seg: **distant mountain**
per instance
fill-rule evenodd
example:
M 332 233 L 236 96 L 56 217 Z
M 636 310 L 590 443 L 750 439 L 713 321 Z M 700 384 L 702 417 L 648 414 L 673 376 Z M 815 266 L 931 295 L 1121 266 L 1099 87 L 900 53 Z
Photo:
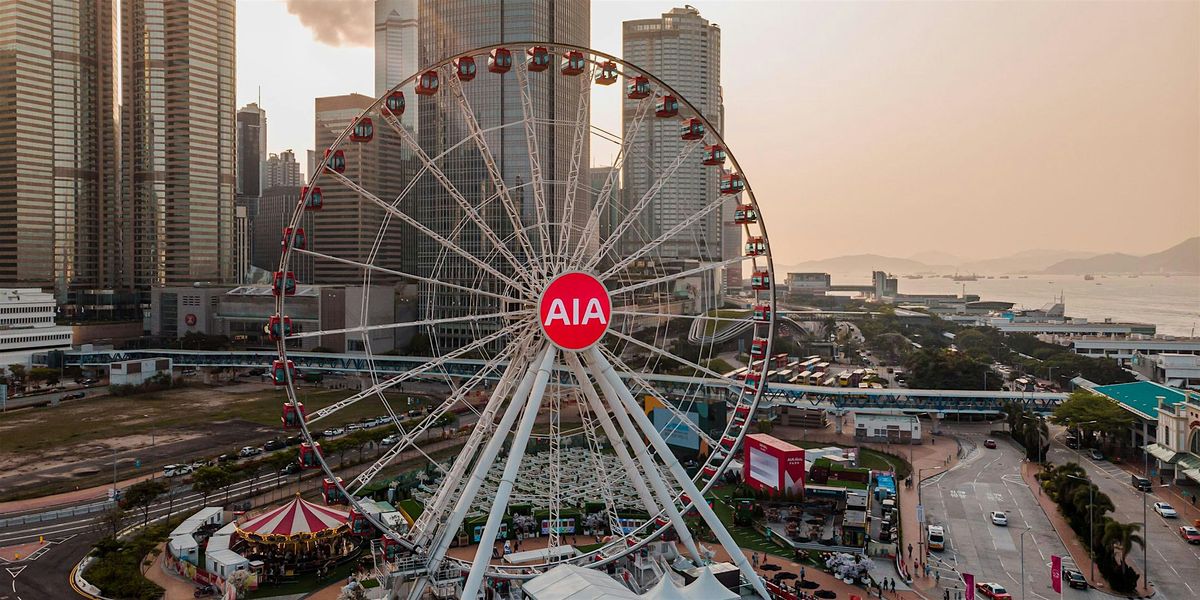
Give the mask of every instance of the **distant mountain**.
M 882 270 L 891 273 L 914 273 L 942 269 L 947 267 L 936 267 L 914 260 L 871 254 L 859 254 L 806 262 L 795 265 L 783 265 L 785 272 L 806 272 L 861 273 L 865 276 L 869 275 L 871 271 Z
M 961 271 L 990 274 L 999 273 L 1033 273 L 1042 271 L 1051 265 L 1066 259 L 1089 258 L 1097 255 L 1097 253 L 1046 249 L 1034 249 L 1019 252 L 1005 257 L 967 262 L 957 265 Z
M 1161 252 L 1144 256 L 1137 256 L 1120 253 L 1103 254 L 1087 258 L 1064 260 L 1053 264 L 1045 269 L 1045 273 L 1058 274 L 1122 273 L 1177 273 L 1200 274 L 1200 237 L 1194 237 Z
M 969 262 L 969 260 L 943 251 L 933 250 L 928 251 L 919 252 L 908 257 L 908 259 L 929 265 L 956 265 Z

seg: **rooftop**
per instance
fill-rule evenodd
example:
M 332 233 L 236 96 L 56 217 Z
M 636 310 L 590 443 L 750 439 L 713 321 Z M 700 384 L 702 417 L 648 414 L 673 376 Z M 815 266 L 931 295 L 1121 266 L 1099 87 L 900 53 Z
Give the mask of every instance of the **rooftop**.
M 1139 381 L 1130 383 L 1096 386 L 1093 391 L 1109 397 L 1116 401 L 1124 407 L 1150 420 L 1157 420 L 1158 396 L 1164 397 L 1166 404 L 1173 405 L 1186 399 L 1186 395 L 1180 391 L 1157 383 L 1146 381 Z

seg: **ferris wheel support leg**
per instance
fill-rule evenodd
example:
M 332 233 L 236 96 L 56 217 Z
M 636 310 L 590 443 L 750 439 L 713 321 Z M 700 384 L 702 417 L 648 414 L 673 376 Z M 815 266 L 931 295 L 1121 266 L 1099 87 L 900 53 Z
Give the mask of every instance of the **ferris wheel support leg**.
M 588 404 L 600 424 L 648 514 L 653 515 L 659 512 L 653 501 L 653 497 L 635 463 L 624 443 L 624 439 L 617 430 L 595 389 L 588 378 L 577 355 L 572 354 L 567 357 L 577 382 L 582 390 Z M 612 531 L 612 535 L 618 535 L 618 531 Z
M 502 417 L 475 466 L 447 521 L 436 538 L 427 563 L 428 573 L 433 574 L 438 570 L 458 530 L 498 454 L 508 434 L 527 400 L 535 382 L 536 369 L 530 364 Z M 542 361 L 551 351 L 548 347 L 541 355 Z M 442 485 L 452 485 L 449 481 Z
M 557 348 L 550 346 L 546 351 L 538 368 L 532 390 L 526 402 L 520 424 L 509 451 L 501 480 L 497 486 L 496 494 L 469 573 L 463 588 L 462 598 L 473 600 L 477 598 L 491 555 L 497 534 L 525 452 L 555 361 Z
M 672 475 L 678 482 L 706 523 L 716 536 L 732 560 L 761 597 L 765 600 L 771 599 L 762 581 L 731 536 L 685 471 L 653 424 L 637 404 L 631 393 L 609 363 L 594 346 L 588 352 L 589 359 L 594 369 L 599 371 L 598 375 L 608 382 L 615 389 L 627 412 L 631 414 L 644 435 L 648 438 L 663 461 L 667 462 Z
M 696 566 L 703 564 L 698 548 L 677 507 L 658 469 L 649 455 L 649 450 L 638 433 L 618 396 L 617 388 L 599 372 L 598 364 L 592 359 L 593 372 L 603 392 L 608 399 L 613 412 L 637 458 L 659 501 Z

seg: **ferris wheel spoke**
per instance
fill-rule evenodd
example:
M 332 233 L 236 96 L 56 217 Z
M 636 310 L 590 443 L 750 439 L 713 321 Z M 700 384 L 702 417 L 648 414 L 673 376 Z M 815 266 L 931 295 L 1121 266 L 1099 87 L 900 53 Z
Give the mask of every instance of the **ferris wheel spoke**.
M 611 296 L 626 294 L 633 291 L 702 273 L 712 271 L 755 258 L 751 256 L 740 255 L 727 260 L 702 264 L 698 267 L 630 284 L 610 292 Z M 603 281 L 608 281 L 620 271 L 619 265 L 615 265 L 599 277 Z
M 549 227 L 550 217 L 546 204 L 540 156 L 534 120 L 535 119 L 528 79 L 527 65 L 523 63 L 516 68 L 518 80 L 518 88 L 521 98 L 521 105 L 527 145 L 535 212 L 537 217 L 542 255 L 548 259 L 553 255 L 553 250 L 550 244 L 550 234 Z
M 524 284 L 510 278 L 443 236 L 437 233 L 414 218 L 380 199 L 375 195 L 340 173 L 327 169 L 326 171 L 343 184 L 363 197 L 378 205 L 388 213 L 398 218 L 435 241 L 449 251 L 459 255 L 513 288 L 521 292 L 530 293 L 529 288 Z
M 570 253 L 569 246 L 574 215 L 574 207 L 579 184 L 582 158 L 585 144 L 589 142 L 590 122 L 590 98 L 592 75 L 594 64 L 589 62 L 589 69 L 579 77 L 580 86 L 570 159 L 563 210 L 562 224 L 559 229 L 557 252 L 562 262 L 559 267 L 560 272 L 566 269 L 566 257 Z
M 668 425 L 672 424 L 677 420 L 685 425 L 712 448 L 718 447 L 718 441 L 702 429 L 696 426 L 687 415 L 672 403 L 651 384 L 644 379 L 637 375 L 637 371 L 631 368 L 617 356 L 601 346 L 601 351 L 610 362 L 618 366 L 638 385 L 644 389 L 658 401 L 668 412 L 672 413 L 672 420 Z
M 653 240 L 645 244 L 615 264 L 606 271 L 606 275 L 610 276 L 659 247 L 666 241 L 685 230 L 720 206 L 726 199 L 719 197 L 700 210 L 690 215 L 685 219 Z
M 427 326 L 434 326 L 442 324 L 471 321 L 479 321 L 493 319 L 505 319 L 515 317 L 527 317 L 533 314 L 533 309 L 492 313 L 488 314 L 451 317 L 404 322 L 399 322 L 383 324 L 367 325 L 340 329 L 293 333 L 285 336 L 285 339 L 296 339 L 348 333 L 363 333 L 380 330 Z
M 575 251 L 572 261 L 572 265 L 580 265 L 588 252 L 587 248 L 598 240 L 601 215 L 607 211 L 613 197 L 617 192 L 617 181 L 632 144 L 646 120 L 653 102 L 641 101 L 637 106 L 632 123 L 629 128 L 629 133 L 623 138 L 612 136 L 621 140 L 617 155 L 592 208 L 585 226 L 581 242 Z
M 625 471 L 626 476 L 633 486 L 644 508 L 651 517 L 660 512 L 646 483 L 635 462 L 630 455 L 624 439 L 619 433 L 602 402 L 583 365 L 576 353 L 568 353 L 566 356 L 568 364 L 583 394 L 584 399 L 580 405 L 586 405 L 599 422 L 609 443 Z M 620 530 L 619 517 L 610 516 L 616 527 L 610 531 L 616 536 Z M 608 489 L 618 489 L 613 487 Z
M 508 503 L 532 431 L 554 366 L 557 353 L 556 347 L 548 346 L 538 368 L 533 387 L 524 405 L 519 427 L 511 441 L 503 473 L 497 487 L 496 493 L 468 575 L 462 589 L 464 598 L 476 598 L 478 594 L 504 514 L 508 507 Z
M 461 114 L 468 127 L 470 134 L 480 152 L 492 183 L 500 198 L 516 237 L 528 259 L 532 260 L 537 255 L 525 231 L 519 210 L 516 206 L 502 173 L 495 160 L 495 156 L 462 88 L 462 83 L 455 75 L 449 78 L 452 93 L 457 101 Z
M 609 363 L 596 348 L 592 347 L 587 353 L 593 372 L 614 391 L 614 397 L 609 397 L 614 409 L 623 408 L 628 418 L 632 417 L 639 431 L 630 432 L 631 437 L 639 438 L 639 433 L 647 438 L 694 506 L 746 579 L 751 582 L 762 598 L 771 598 L 758 575 L 727 530 L 717 517 L 665 441 L 653 426 L 646 414 L 641 411 L 631 393 Z
M 463 386 L 435 408 L 414 427 L 406 431 L 401 427 L 402 439 L 355 479 L 353 483 L 355 496 L 398 456 L 410 447 L 414 447 L 418 438 L 436 424 L 456 405 L 465 401 L 467 395 L 505 360 L 510 361 L 478 421 L 475 429 L 464 447 L 464 454 L 471 454 L 481 435 L 490 425 L 499 403 L 507 392 L 507 387 L 510 381 L 509 373 L 524 369 L 528 363 L 521 357 L 532 335 L 525 335 L 521 340 L 511 345 L 491 359 Z
M 630 415 L 618 396 L 618 392 L 612 380 L 606 378 L 606 373 L 598 369 L 599 362 L 594 358 L 589 358 L 590 369 L 608 402 L 608 410 L 611 410 L 621 428 L 622 434 L 620 438 L 626 440 L 633 450 L 634 458 L 638 461 L 658 500 L 692 559 L 696 565 L 702 564 L 701 557 L 696 544 L 676 504 L 675 499 L 668 488 L 660 472 L 648 447 L 630 419 Z M 589 357 L 596 353 L 595 346 L 589 352 Z M 608 373 L 613 373 L 610 366 Z
M 428 361 L 412 370 L 390 378 L 369 387 L 331 405 L 316 411 L 310 416 L 306 418 L 306 422 L 315 423 L 365 398 L 379 393 L 410 379 L 423 376 L 429 371 L 472 351 L 486 346 L 522 328 L 527 328 L 527 323 L 514 323 L 476 340 L 444 355 Z
M 531 301 L 501 294 L 494 293 L 479 289 L 455 284 L 436 279 L 421 276 L 397 270 L 339 257 L 307 249 L 291 248 L 293 252 L 344 264 L 356 266 L 363 269 L 391 275 L 423 283 L 495 298 L 511 304 L 532 305 Z
M 599 250 L 588 266 L 592 267 L 618 243 L 628 228 L 638 221 L 645 209 L 692 153 L 699 147 L 703 145 L 703 141 L 692 141 L 687 143 L 662 172 L 651 186 L 628 212 L 618 225 L 614 227 L 608 239 L 604 241 Z
M 480 216 L 477 211 L 466 199 L 449 178 L 421 147 L 408 130 L 397 122 L 393 124 L 395 116 L 385 116 L 385 120 L 391 125 L 401 140 L 448 194 L 459 206 L 467 217 L 477 226 L 482 234 L 495 248 L 498 253 L 511 264 L 515 272 L 527 277 L 527 269 L 508 249 L 500 240 L 494 231 Z M 391 213 L 404 214 L 394 208 L 385 205 L 377 198 L 371 198 Z M 333 172 L 340 179 L 347 179 L 342 174 Z M 523 285 L 517 285 L 518 290 Z M 532 283 L 528 280 L 525 285 Z M 429 233 L 433 232 L 425 228 Z
M 679 365 L 687 367 L 706 374 L 718 379 L 732 386 L 741 386 L 742 384 L 719 373 L 708 368 L 642 341 L 623 333 L 610 329 L 606 333 L 638 346 L 663 358 L 669 359 Z

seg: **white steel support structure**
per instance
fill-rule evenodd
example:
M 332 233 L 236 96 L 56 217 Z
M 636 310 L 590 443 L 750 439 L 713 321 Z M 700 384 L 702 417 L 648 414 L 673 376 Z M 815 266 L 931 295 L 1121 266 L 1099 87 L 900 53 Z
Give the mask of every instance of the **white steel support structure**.
M 557 349 L 552 346 L 548 346 L 537 369 L 533 388 L 523 408 L 524 412 L 517 432 L 513 439 L 508 455 L 503 475 L 499 485 L 467 579 L 463 589 L 463 598 L 473 599 L 477 597 L 482 583 L 485 570 L 491 557 L 491 553 L 522 459 L 539 410 L 556 357 Z
M 642 435 L 646 436 L 690 500 L 743 575 L 754 587 L 757 593 L 765 600 L 771 599 L 762 581 L 731 536 L 702 495 L 666 443 L 642 410 L 612 366 L 594 346 L 587 353 L 593 374 L 605 381 L 616 393 L 617 398 L 610 398 L 613 410 L 631 415 L 636 422 Z M 638 438 L 635 432 L 631 437 Z

